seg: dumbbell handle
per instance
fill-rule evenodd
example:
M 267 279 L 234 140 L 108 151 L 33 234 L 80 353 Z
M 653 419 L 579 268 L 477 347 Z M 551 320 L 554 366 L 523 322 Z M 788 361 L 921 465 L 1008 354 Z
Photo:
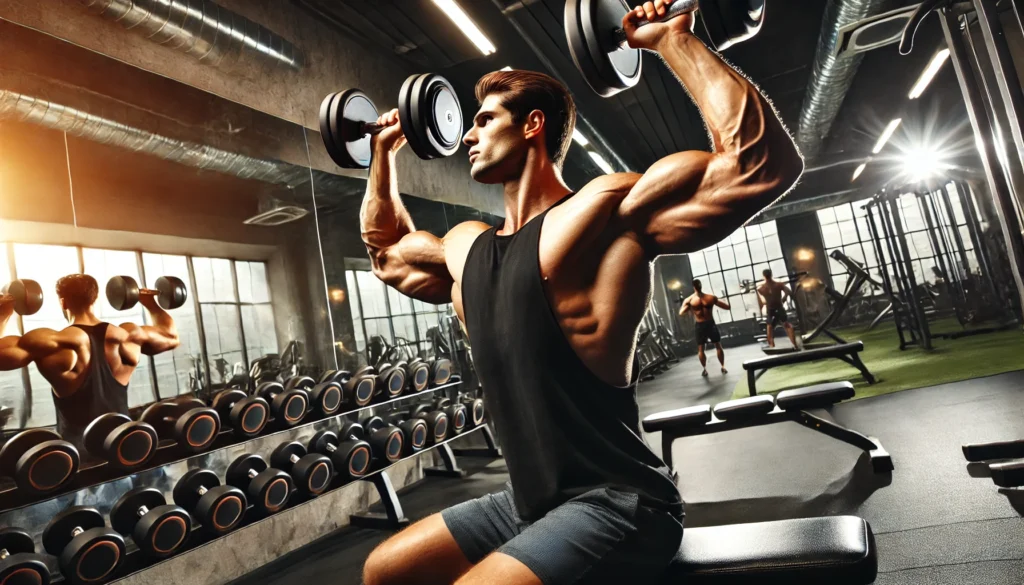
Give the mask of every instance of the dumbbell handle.
M 0 549 L 0 561 L 4 560 L 10 556 L 10 554 L 7 549 Z
M 77 526 L 72 529 L 71 534 L 72 537 L 75 537 L 83 533 L 85 531 L 80 527 Z
M 376 122 L 365 122 L 360 125 L 360 133 L 364 135 L 374 135 L 378 134 L 388 127 L 387 125 L 380 124 Z
M 137 511 L 137 516 L 141 518 L 142 517 L 146 515 L 150 510 L 145 506 L 140 506 Z
M 641 21 L 636 24 L 638 28 L 654 23 L 662 23 L 684 14 L 693 12 L 698 9 L 699 0 L 676 0 L 668 8 L 665 16 L 654 21 Z M 629 48 L 625 30 L 617 27 L 613 32 L 613 39 L 623 48 Z
M 197 490 L 198 495 L 202 496 L 206 494 L 208 490 L 205 486 L 200 486 Z

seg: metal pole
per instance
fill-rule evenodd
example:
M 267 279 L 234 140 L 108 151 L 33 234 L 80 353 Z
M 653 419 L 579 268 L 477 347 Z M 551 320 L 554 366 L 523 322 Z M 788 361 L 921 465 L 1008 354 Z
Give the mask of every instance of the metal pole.
M 951 224 L 953 237 L 964 273 L 969 273 L 969 264 L 963 239 L 959 231 L 959 227 L 956 221 L 956 217 L 952 207 L 947 185 L 942 188 L 939 192 L 940 199 L 946 214 Z M 973 205 L 970 201 L 966 201 L 961 196 L 961 208 L 964 209 L 969 205 Z M 965 221 L 967 213 L 965 209 Z
M 945 8 L 939 11 L 940 21 L 950 55 L 950 59 L 958 79 L 965 105 L 975 136 L 978 152 L 989 188 L 995 201 L 994 207 L 1006 244 L 1006 251 L 1018 296 L 1018 304 L 1024 308 L 1024 246 L 1015 208 L 1006 180 L 1005 171 L 1000 166 L 993 142 L 993 126 L 985 110 L 981 90 L 970 66 L 969 55 L 960 28 L 960 21 L 951 10 Z
M 995 0 L 973 0 L 984 42 L 992 67 L 995 78 L 1007 115 L 1008 126 L 1015 145 L 1019 162 L 1024 166 L 1024 127 L 1022 127 L 1022 116 L 1024 116 L 1024 92 L 1018 79 L 1004 31 L 1000 22 Z
M 917 295 L 917 281 L 914 274 L 904 230 L 897 208 L 896 213 L 892 213 L 892 220 L 898 243 L 902 251 L 907 272 L 906 277 L 910 285 L 911 297 L 914 305 L 912 309 L 918 321 L 918 327 L 921 338 L 921 345 L 926 349 L 932 349 L 930 329 L 923 307 Z M 890 207 L 894 207 L 898 204 L 895 199 L 890 202 Z
M 237 269 L 237 260 L 230 260 L 232 283 L 234 292 L 236 311 L 239 327 L 241 346 L 242 359 L 247 371 L 251 366 L 248 358 L 247 347 L 247 343 L 244 328 L 244 322 L 242 312 L 242 307 L 240 299 L 240 292 L 238 284 Z
M 204 322 L 198 293 L 192 256 L 188 255 L 186 258 L 190 289 L 190 295 L 193 300 L 193 304 L 196 317 L 203 368 L 207 395 L 212 391 L 212 381 L 210 373 L 211 363 L 210 365 Z

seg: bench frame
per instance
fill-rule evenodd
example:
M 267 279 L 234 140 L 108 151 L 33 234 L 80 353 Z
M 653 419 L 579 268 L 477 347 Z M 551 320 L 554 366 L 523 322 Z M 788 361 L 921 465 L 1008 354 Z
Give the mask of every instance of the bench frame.
M 663 459 L 670 469 L 674 469 L 672 453 L 672 444 L 676 439 L 691 436 L 695 436 L 785 422 L 795 422 L 816 431 L 859 448 L 868 453 L 874 473 L 892 472 L 894 468 L 891 457 L 877 438 L 871 437 L 810 413 L 805 410 L 786 410 L 776 407 L 773 411 L 760 415 L 724 420 L 713 417 L 711 421 L 701 425 L 681 429 L 665 428 L 661 429 L 662 451 Z
M 866 381 L 870 384 L 876 383 L 876 379 L 867 368 L 863 362 L 859 357 L 859 351 L 852 351 L 846 354 L 814 358 L 804 361 L 799 361 L 786 364 L 772 365 L 761 368 L 754 367 L 748 368 L 745 361 L 744 368 L 747 372 L 747 376 L 749 396 L 757 396 L 756 385 L 756 381 L 770 369 L 796 363 L 807 363 L 821 359 L 838 359 L 858 369 Z

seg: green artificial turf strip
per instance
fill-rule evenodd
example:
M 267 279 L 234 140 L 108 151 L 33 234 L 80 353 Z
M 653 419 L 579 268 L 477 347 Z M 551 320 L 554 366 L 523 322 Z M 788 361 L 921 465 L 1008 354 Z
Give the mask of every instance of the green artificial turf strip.
M 826 382 L 848 380 L 854 383 L 857 399 L 910 389 L 930 386 L 1024 369 L 1024 336 L 1018 328 L 956 339 L 933 339 L 933 350 L 929 351 L 913 346 L 900 352 L 896 328 L 890 323 L 869 331 L 862 327 L 834 331 L 849 342 L 860 340 L 864 342 L 864 350 L 859 354 L 862 360 L 878 381 L 870 386 L 855 368 L 837 359 L 832 358 L 813 362 L 776 367 L 767 371 L 756 383 L 759 395 Z M 734 388 L 733 398 L 749 397 L 746 375 Z M 959 326 L 954 321 L 932 324 L 932 332 L 959 330 Z M 814 341 L 828 341 L 827 337 L 823 335 Z M 786 343 L 784 335 L 780 335 L 782 344 Z

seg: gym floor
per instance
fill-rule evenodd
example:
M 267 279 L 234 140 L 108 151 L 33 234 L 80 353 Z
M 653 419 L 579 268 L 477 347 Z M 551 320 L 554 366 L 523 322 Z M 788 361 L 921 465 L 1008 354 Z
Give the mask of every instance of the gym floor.
M 1024 492 L 1001 492 L 989 479 L 967 465 L 959 448 L 963 443 L 1024 437 L 1024 370 L 848 402 L 834 407 L 830 414 L 840 423 L 880 439 L 894 459 L 894 474 L 875 475 L 860 450 L 795 424 L 780 424 L 676 440 L 673 451 L 687 512 L 687 526 L 750 522 L 821 515 L 856 514 L 869 520 L 876 534 L 880 572 L 876 584 L 1019 585 L 1024 571 Z M 237 584 L 305 585 L 309 583 L 359 584 L 363 559 L 390 533 L 346 528 L 240 579 Z M 762 354 L 756 345 L 727 350 L 728 375 L 720 375 L 712 353 L 709 379 L 700 378 L 696 358 L 690 358 L 638 389 L 641 415 L 683 406 L 728 400 L 742 375 L 741 361 Z M 429 478 L 402 492 L 403 508 L 413 521 L 461 501 L 500 489 L 508 477 L 503 461 L 462 459 L 459 463 L 471 473 L 464 481 Z M 648 436 L 651 446 L 660 454 L 660 436 Z

